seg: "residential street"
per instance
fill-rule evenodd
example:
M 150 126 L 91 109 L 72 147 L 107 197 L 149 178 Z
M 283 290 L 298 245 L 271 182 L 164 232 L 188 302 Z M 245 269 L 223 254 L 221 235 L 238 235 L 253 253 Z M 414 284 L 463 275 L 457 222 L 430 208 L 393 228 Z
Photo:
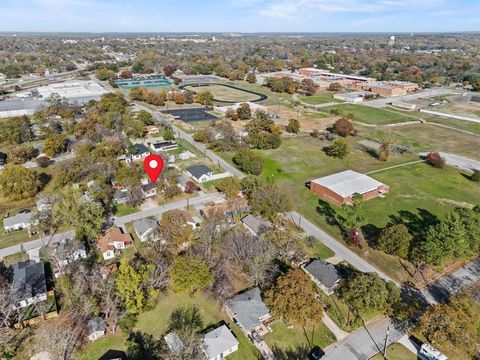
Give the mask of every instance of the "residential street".
M 59 233 L 54 235 L 41 238 L 20 244 L 15 245 L 4 249 L 0 249 L 0 258 L 22 251 L 27 251 L 39 248 L 50 243 L 55 243 L 63 241 L 64 239 L 71 238 L 75 235 L 73 230 L 62 233 Z
M 211 202 L 220 201 L 224 199 L 223 194 L 219 193 L 215 193 L 211 194 L 206 194 L 187 200 L 187 199 L 167 204 L 150 209 L 145 210 L 121 217 L 116 217 L 114 222 L 115 226 L 121 227 L 125 229 L 125 224 L 133 221 L 145 218 L 152 216 L 158 218 L 165 212 L 171 210 L 177 209 L 184 208 L 188 205 L 191 206 L 204 205 Z

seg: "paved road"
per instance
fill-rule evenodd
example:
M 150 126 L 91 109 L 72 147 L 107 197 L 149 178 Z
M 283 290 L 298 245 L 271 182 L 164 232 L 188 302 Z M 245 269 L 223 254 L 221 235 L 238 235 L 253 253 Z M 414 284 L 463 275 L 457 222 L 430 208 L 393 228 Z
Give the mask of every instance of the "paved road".
M 67 232 L 55 234 L 56 235 L 41 238 L 20 244 L 9 247 L 8 248 L 0 249 L 0 258 L 19 252 L 24 251 L 28 251 L 36 249 L 48 244 L 53 243 L 57 243 L 62 241 L 65 239 L 74 237 L 74 231 L 67 231 Z
M 183 200 L 172 203 L 165 204 L 165 205 L 145 210 L 128 215 L 120 217 L 116 217 L 114 221 L 115 225 L 120 227 L 125 228 L 125 224 L 133 221 L 138 220 L 152 216 L 159 218 L 165 212 L 171 210 L 177 209 L 184 208 L 188 205 L 192 206 L 203 205 L 212 202 L 224 200 L 223 194 L 217 193 L 212 194 L 206 194 L 187 200 Z
M 296 212 L 289 212 L 288 215 L 296 225 L 302 228 L 306 234 L 313 236 L 321 241 L 325 245 L 335 252 L 336 256 L 345 260 L 357 269 L 363 272 L 376 272 L 379 276 L 387 281 L 394 281 L 394 280 L 359 256 L 345 246 L 312 223 Z
M 369 101 L 362 103 L 364 105 L 379 108 L 384 107 L 388 105 L 388 103 L 394 102 L 398 102 L 415 100 L 421 98 L 425 98 L 437 96 L 441 96 L 451 94 L 456 94 L 459 92 L 451 89 L 441 88 L 432 88 L 434 89 L 429 89 L 416 93 L 400 96 L 385 98 Z
M 367 360 L 383 349 L 387 328 L 389 328 L 389 333 L 388 344 L 398 341 L 404 334 L 403 332 L 395 328 L 392 322 L 389 318 L 383 318 L 367 325 L 367 329 L 362 327 L 341 341 L 331 345 L 324 350 L 326 354 L 324 359 L 329 360 Z
M 242 178 L 245 176 L 242 172 L 234 167 L 224 160 L 219 156 L 209 149 L 203 144 L 195 141 L 192 136 L 170 122 L 173 129 L 177 134 L 178 137 L 185 140 L 207 156 L 209 159 L 221 167 L 228 172 L 237 177 Z M 137 106 L 141 109 L 151 112 L 155 119 L 159 121 L 165 121 L 165 115 L 151 109 L 147 107 L 142 104 L 137 102 Z

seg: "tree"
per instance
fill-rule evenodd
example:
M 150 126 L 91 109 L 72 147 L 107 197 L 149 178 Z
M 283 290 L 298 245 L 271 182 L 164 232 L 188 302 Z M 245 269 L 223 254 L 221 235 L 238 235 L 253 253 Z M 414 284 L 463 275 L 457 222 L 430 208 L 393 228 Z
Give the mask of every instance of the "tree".
M 162 354 L 162 349 L 160 341 L 157 340 L 150 334 L 137 331 L 130 334 L 127 340 L 127 358 L 131 360 L 158 360 L 163 359 Z
M 3 120 L 0 123 L 0 143 L 7 143 L 12 145 L 25 143 L 33 140 L 34 136 L 31 128 L 31 124 L 29 119 L 26 115 L 21 117 L 15 117 Z
M 224 192 L 226 198 L 229 199 L 233 198 L 238 195 L 238 194 L 240 190 L 240 181 L 235 177 L 230 176 L 230 177 L 225 178 L 220 180 L 216 185 L 216 189 L 219 191 Z
M 195 102 L 205 106 L 213 106 L 214 102 L 214 97 L 210 91 L 201 91 L 197 93 L 194 98 Z
M 170 77 L 176 71 L 176 67 L 175 64 L 171 63 L 167 63 L 163 65 L 163 72 L 165 76 Z
M 303 79 L 300 84 L 300 88 L 307 96 L 311 96 L 315 94 L 319 86 L 311 79 L 310 79 L 306 78 L 308 79 Z
M 133 78 L 131 77 L 133 76 L 131 71 L 127 69 L 123 69 L 125 70 L 122 70 L 120 74 L 120 78 L 125 79 Z
M 62 192 L 58 199 L 54 204 L 52 208 L 52 216 L 54 224 L 62 224 L 74 227 L 77 238 L 95 239 L 100 232 L 104 219 L 104 209 L 100 206 L 91 202 L 84 198 L 82 193 L 78 190 L 70 188 L 66 188 Z
M 334 140 L 332 144 L 327 148 L 327 155 L 338 158 L 343 159 L 349 154 L 349 148 L 348 144 L 345 139 L 340 138 L 335 140 Z
M 192 234 L 192 230 L 191 226 L 187 224 L 180 210 L 170 210 L 163 213 L 162 218 L 159 224 L 159 231 L 164 240 L 170 245 L 176 245 L 180 246 L 184 243 L 189 241 Z
M 249 202 L 253 212 L 263 216 L 268 219 L 272 220 L 276 220 L 279 213 L 284 213 L 291 209 L 291 203 L 290 199 L 285 192 L 280 189 L 276 184 L 264 184 L 255 188 L 254 188 L 249 197 Z
M 235 165 L 242 171 L 248 174 L 260 175 L 263 170 L 264 163 L 262 158 L 249 149 L 243 148 L 236 152 L 232 159 Z
M 295 134 L 299 132 L 300 128 L 300 123 L 298 120 L 291 118 L 293 119 L 290 119 L 288 124 L 286 128 L 286 131 L 290 133 L 295 133 Z
M 152 267 L 146 264 L 141 264 L 135 267 L 130 264 L 127 258 L 121 258 L 118 270 L 116 285 L 119 296 L 123 299 L 125 307 L 129 312 L 131 314 L 137 314 L 144 308 L 149 296 L 149 289 L 144 285 L 147 283 Z
M 398 256 L 402 258 L 407 258 L 409 251 L 411 242 L 413 238 L 411 234 L 408 232 L 408 228 L 402 224 L 397 224 L 386 227 L 382 230 L 378 239 L 377 248 L 391 255 Z
M 332 128 L 334 133 L 335 133 L 343 137 L 346 137 L 350 135 L 354 136 L 358 133 L 357 132 L 352 123 L 352 122 L 347 119 L 343 118 L 337 120 L 334 124 Z
M 475 299 L 470 291 L 464 291 L 457 295 L 452 295 L 446 303 L 432 305 L 420 318 L 417 329 L 431 343 L 437 347 L 449 349 L 456 348 L 464 351 L 473 357 L 478 353 L 478 328 L 480 325 L 480 311 Z
M 11 201 L 15 201 L 34 197 L 39 192 L 41 185 L 39 178 L 36 172 L 30 169 L 28 169 L 20 165 L 14 165 L 8 164 L 0 174 L 0 194 Z
M 96 74 L 96 76 L 99 80 L 103 81 L 110 80 L 115 80 L 116 76 L 115 72 L 107 68 L 103 68 L 99 70 L 98 70 Z
M 168 141 L 175 140 L 175 133 L 172 128 L 168 128 L 164 130 L 163 136 L 164 140 Z
M 394 293 L 396 286 L 388 288 L 386 282 L 375 273 L 366 273 L 356 272 L 351 276 L 345 280 L 344 280 L 338 291 L 341 298 L 358 314 L 371 309 L 376 310 L 389 311 L 394 304 L 391 301 L 397 298 Z
M 426 159 L 427 163 L 434 167 L 439 169 L 443 169 L 446 165 L 446 159 L 439 154 L 441 153 L 435 152 L 431 152 L 427 154 Z
M 130 97 L 132 100 L 145 101 L 146 101 L 148 96 L 149 96 L 149 93 L 147 89 L 142 87 L 135 87 L 130 90 Z
M 30 145 L 25 145 L 27 146 L 22 146 L 16 147 L 12 149 L 9 155 L 10 162 L 11 162 L 15 164 L 22 164 L 30 160 L 38 155 L 39 151 L 32 146 Z
M 251 114 L 252 114 L 250 106 L 248 103 L 242 103 L 236 110 L 237 115 L 240 120 L 247 120 L 251 118 Z
M 266 293 L 265 300 L 266 304 L 272 309 L 272 313 L 276 316 L 284 318 L 290 322 L 302 325 L 304 325 L 308 322 L 314 323 L 320 320 L 323 312 L 323 306 L 317 299 L 317 293 L 314 285 L 305 272 L 298 268 L 294 268 L 278 278 L 273 288 Z
M 199 357 L 199 349 L 202 339 L 201 332 L 203 329 L 203 322 L 200 310 L 197 306 L 187 306 L 183 307 L 180 307 L 173 310 L 170 316 L 168 331 L 176 334 L 180 339 L 183 346 L 175 351 L 173 355 L 176 359 L 194 359 Z
M 213 279 L 213 278 L 205 262 L 201 259 L 195 256 L 178 256 L 175 260 L 172 268 L 171 277 L 171 287 L 176 292 L 189 292 L 192 294 L 198 290 L 207 287 Z
M 255 73 L 251 72 L 247 74 L 246 79 L 247 82 L 253 84 L 257 82 L 257 79 Z
M 328 91 L 332 91 L 337 92 L 342 90 L 342 88 L 341 84 L 337 83 L 338 82 L 334 82 L 330 84 L 328 88 Z
M 155 124 L 155 121 L 151 113 L 145 110 L 141 110 L 136 114 L 136 118 L 141 121 L 146 125 L 151 125 Z
M 42 150 L 47 156 L 52 157 L 57 156 L 65 152 L 67 148 L 69 142 L 67 137 L 62 134 L 53 134 L 46 138 Z

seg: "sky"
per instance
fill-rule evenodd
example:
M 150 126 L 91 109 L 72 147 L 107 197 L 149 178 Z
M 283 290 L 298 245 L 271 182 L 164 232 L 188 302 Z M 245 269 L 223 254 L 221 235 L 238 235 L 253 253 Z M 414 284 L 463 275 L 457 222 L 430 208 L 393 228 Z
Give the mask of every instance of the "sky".
M 476 31 L 480 30 L 480 0 L 137 0 L 133 1 L 121 0 L 0 0 L 0 31 L 22 32 L 26 31 L 39 32 L 435 32 Z

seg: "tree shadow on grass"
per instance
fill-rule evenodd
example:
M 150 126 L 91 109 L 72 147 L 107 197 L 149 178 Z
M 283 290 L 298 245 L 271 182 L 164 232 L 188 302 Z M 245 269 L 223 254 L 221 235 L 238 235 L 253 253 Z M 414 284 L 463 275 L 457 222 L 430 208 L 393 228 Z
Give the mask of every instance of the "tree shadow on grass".
M 272 349 L 272 351 L 274 355 L 274 359 L 278 360 L 307 359 L 310 349 L 305 345 L 297 345 L 299 346 L 288 348 L 290 349 L 283 349 L 275 345 Z
M 420 209 L 417 209 L 418 213 L 416 214 L 410 211 L 404 210 L 399 211 L 397 215 L 390 215 L 391 223 L 394 224 L 404 224 L 408 229 L 411 235 L 417 238 L 424 238 L 427 230 L 430 226 L 435 225 L 439 223 L 438 217 L 427 210 L 418 208 Z
M 51 181 L 52 177 L 52 176 L 46 173 L 41 172 L 41 173 L 38 174 L 38 177 L 41 184 L 41 188 L 43 188 Z
M 323 200 L 319 200 L 318 205 L 316 208 L 316 212 L 321 215 L 324 216 L 328 224 L 334 226 L 341 228 L 340 224 L 338 221 L 338 216 L 335 210 L 332 206 L 332 205 L 327 202 Z
M 382 228 L 380 228 L 373 224 L 367 224 L 361 227 L 361 228 L 365 241 L 367 242 L 370 247 L 375 248 L 377 244 L 378 240 L 378 238 L 382 230 Z

